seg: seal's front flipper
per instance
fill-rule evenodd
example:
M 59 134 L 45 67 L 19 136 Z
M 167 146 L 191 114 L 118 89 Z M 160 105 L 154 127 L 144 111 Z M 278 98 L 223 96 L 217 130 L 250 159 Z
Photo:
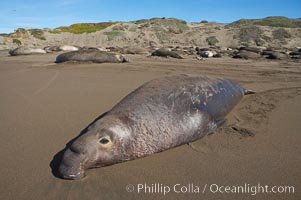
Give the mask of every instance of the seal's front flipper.
M 215 128 L 218 128 L 225 124 L 227 121 L 227 119 L 223 119 L 225 118 L 217 120 L 216 119 L 215 123 L 217 127 Z
M 216 120 L 211 124 L 209 124 L 209 127 L 207 135 L 208 135 L 212 134 L 215 130 L 225 124 L 227 120 L 223 118 L 224 119 L 220 119 Z

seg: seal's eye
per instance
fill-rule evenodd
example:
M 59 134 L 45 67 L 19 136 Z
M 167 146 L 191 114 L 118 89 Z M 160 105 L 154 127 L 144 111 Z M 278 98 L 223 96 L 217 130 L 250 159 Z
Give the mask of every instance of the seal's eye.
M 102 138 L 99 142 L 101 144 L 108 144 L 109 142 L 110 141 L 106 138 Z

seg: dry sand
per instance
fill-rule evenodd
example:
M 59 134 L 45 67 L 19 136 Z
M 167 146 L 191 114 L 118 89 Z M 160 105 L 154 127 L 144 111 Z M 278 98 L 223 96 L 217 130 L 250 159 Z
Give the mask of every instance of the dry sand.
M 301 199 L 301 133 L 301 64 L 297 62 L 259 60 L 261 61 L 243 60 L 236 60 L 229 58 L 219 58 L 202 61 L 183 59 L 148 58 L 143 56 L 131 56 L 132 62 L 121 64 L 53 64 L 56 54 L 9 57 L 6 51 L 1 51 L 0 56 L 0 116 L 1 168 L 0 199 Z M 166 75 L 179 73 L 184 74 L 224 76 L 236 80 L 244 87 L 258 92 L 253 95 L 246 96 L 238 106 L 229 114 L 227 123 L 213 134 L 195 142 L 141 159 L 98 169 L 89 170 L 86 177 L 79 181 L 67 181 L 55 177 L 51 170 L 56 167 L 58 154 L 72 138 L 76 137 L 82 130 L 98 116 L 108 110 L 124 96 L 147 80 Z M 232 185 L 259 185 L 278 186 L 295 186 L 295 194 L 258 194 L 254 196 L 250 194 L 229 194 L 211 193 L 208 189 L 202 193 L 205 184 Z M 161 193 L 127 192 L 125 188 L 127 184 L 145 184 L 151 185 L 156 183 L 171 187 L 177 184 L 185 185 L 192 184 L 200 187 L 200 193 L 189 193 L 179 194 L 172 191 L 165 196 Z

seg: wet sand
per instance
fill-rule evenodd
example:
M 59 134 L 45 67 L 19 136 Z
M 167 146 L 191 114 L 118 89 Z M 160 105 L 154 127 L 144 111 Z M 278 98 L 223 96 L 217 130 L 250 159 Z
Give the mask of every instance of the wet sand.
M 198 61 L 191 58 L 183 59 L 150 58 L 143 56 L 131 56 L 132 63 L 114 64 L 53 64 L 56 54 L 9 57 L 6 51 L 0 51 L 0 116 L 1 168 L 0 199 L 255 199 L 301 199 L 301 145 L 301 122 L 301 62 L 262 60 L 237 60 L 229 58 L 220 58 Z M 53 157 L 64 149 L 65 145 L 98 116 L 107 111 L 127 94 L 146 81 L 170 74 L 185 74 L 222 76 L 234 79 L 246 88 L 254 90 L 257 94 L 246 96 L 241 102 L 229 115 L 227 123 L 213 134 L 190 144 L 179 147 L 141 159 L 98 169 L 88 170 L 86 177 L 79 181 L 69 181 L 56 178 L 52 171 L 58 159 Z M 208 187 L 213 184 L 224 186 L 246 185 L 295 186 L 295 194 L 282 193 L 239 194 L 211 193 Z M 168 186 L 173 190 L 174 185 L 179 184 L 186 186 L 198 186 L 201 191 L 176 193 L 172 191 L 164 196 L 162 192 L 137 191 L 137 184 Z M 136 191 L 127 192 L 125 187 L 131 183 Z M 207 183 L 206 190 L 202 192 Z

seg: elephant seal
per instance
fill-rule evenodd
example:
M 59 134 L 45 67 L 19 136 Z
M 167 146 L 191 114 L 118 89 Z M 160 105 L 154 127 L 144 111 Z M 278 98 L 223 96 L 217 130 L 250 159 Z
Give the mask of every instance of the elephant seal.
M 27 47 L 22 46 L 18 47 L 15 49 L 9 51 L 9 54 L 12 56 L 24 55 L 39 54 L 46 54 L 47 52 L 45 50 L 41 49 L 30 48 L 28 47 Z
M 58 46 L 48 46 L 44 47 L 44 49 L 45 51 L 51 53 L 49 52 L 58 51 L 77 51 L 81 49 L 81 47 L 66 45 L 62 45 Z
M 159 49 L 155 51 L 150 55 L 153 56 L 157 56 L 166 57 L 170 57 L 182 59 L 183 57 L 181 56 L 177 53 L 173 51 L 163 50 L 164 49 Z
M 211 51 L 198 51 L 200 52 L 196 53 L 202 57 L 210 58 L 214 56 L 214 53 Z
M 287 55 L 284 53 L 283 53 L 276 51 L 264 51 L 260 54 L 263 55 L 265 58 L 270 59 L 277 59 L 281 60 L 289 58 L 288 55 Z
M 86 169 L 105 166 L 136 159 L 143 157 L 194 141 L 202 137 L 207 135 L 223 124 L 225 117 L 242 98 L 244 94 L 251 93 L 238 85 L 238 84 L 231 80 L 219 78 L 197 77 L 182 75 L 173 75 L 152 80 L 144 84 L 125 97 L 106 114 L 92 123 L 83 134 L 74 140 L 64 153 L 58 169 L 61 177 L 67 179 L 79 179 L 83 177 Z
M 129 59 L 126 57 L 120 54 L 111 53 L 99 51 L 98 49 L 82 49 L 84 50 L 74 51 L 73 51 L 61 54 L 56 57 L 56 63 L 59 63 L 69 61 L 89 62 L 102 63 L 109 62 L 114 63 L 125 62 L 129 62 Z
M 245 51 L 253 52 L 258 54 L 262 52 L 262 49 L 261 48 L 253 47 L 249 47 L 243 46 L 239 48 L 240 51 L 244 50 Z
M 47 46 L 43 48 L 47 53 L 55 52 L 60 51 L 61 51 L 59 46 Z
M 148 50 L 140 47 L 125 47 L 123 48 L 122 48 L 120 53 L 125 54 L 149 54 Z
M 80 47 L 73 46 L 69 45 L 61 45 L 60 47 L 59 45 L 59 50 L 64 51 L 76 51 L 80 50 Z
M 231 58 L 237 58 L 249 60 L 247 59 L 257 59 L 261 58 L 261 55 L 257 53 L 250 51 L 248 51 L 242 50 L 238 52 L 234 54 L 235 55 Z

